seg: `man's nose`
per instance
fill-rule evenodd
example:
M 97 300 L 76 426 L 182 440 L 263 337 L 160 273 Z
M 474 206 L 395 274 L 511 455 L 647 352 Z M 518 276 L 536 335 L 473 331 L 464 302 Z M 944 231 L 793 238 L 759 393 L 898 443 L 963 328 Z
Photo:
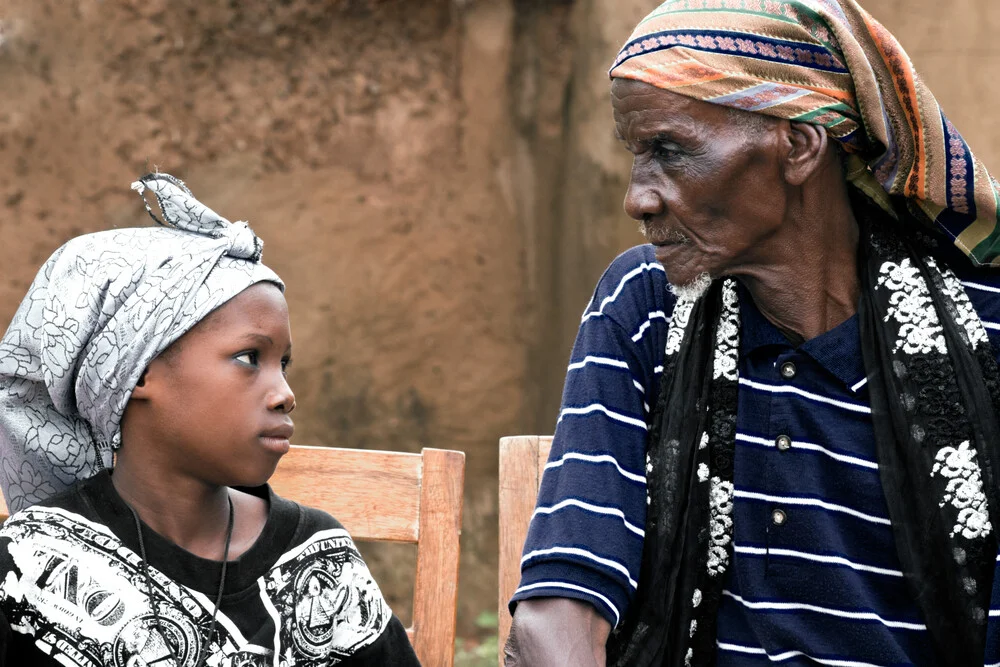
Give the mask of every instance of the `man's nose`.
M 630 181 L 624 201 L 624 209 L 627 215 L 639 222 L 660 215 L 664 212 L 663 202 L 653 185 L 651 177 L 642 166 L 634 163 L 631 172 Z

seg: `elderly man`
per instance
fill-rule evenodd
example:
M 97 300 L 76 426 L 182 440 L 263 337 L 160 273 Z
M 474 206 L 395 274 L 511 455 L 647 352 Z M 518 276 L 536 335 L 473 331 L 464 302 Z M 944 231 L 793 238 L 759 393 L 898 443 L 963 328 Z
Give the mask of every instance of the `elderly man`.
M 1000 577 L 995 585 L 1000 468 L 1000 381 L 995 350 L 1000 349 L 1000 277 L 988 267 L 998 263 L 997 185 L 938 107 L 895 39 L 853 0 L 669 0 L 641 22 L 610 70 L 615 129 L 634 160 L 624 207 L 651 243 L 625 252 L 608 268 L 584 314 L 569 370 L 558 427 L 524 552 L 507 663 L 522 665 L 980 665 L 1000 662 Z

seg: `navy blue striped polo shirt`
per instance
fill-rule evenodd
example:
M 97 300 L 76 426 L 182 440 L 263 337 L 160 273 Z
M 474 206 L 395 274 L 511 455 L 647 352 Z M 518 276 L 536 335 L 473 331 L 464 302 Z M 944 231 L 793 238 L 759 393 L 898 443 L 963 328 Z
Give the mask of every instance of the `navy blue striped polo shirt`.
M 727 574 L 718 627 L 718 665 L 820 665 L 853 666 L 931 664 L 931 650 L 925 624 L 904 583 L 881 487 L 856 315 L 815 339 L 796 346 L 758 312 L 747 292 L 741 291 L 741 337 L 734 504 L 735 529 L 734 560 Z M 675 299 L 649 244 L 625 251 L 606 270 L 584 314 L 568 368 L 561 411 L 522 558 L 522 579 L 511 603 L 534 597 L 568 597 L 590 602 L 614 626 L 622 618 L 637 589 L 644 533 L 646 496 L 644 472 L 648 417 L 658 397 L 667 331 Z M 1000 275 L 971 278 L 958 272 L 996 350 L 1000 348 Z M 1000 578 L 995 578 L 985 664 L 1000 665 Z

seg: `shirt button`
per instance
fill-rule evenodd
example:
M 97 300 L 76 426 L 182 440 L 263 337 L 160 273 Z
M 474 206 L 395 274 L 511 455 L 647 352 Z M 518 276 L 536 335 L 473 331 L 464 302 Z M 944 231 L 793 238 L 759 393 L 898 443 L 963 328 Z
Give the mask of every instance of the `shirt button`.
M 796 368 L 794 363 L 790 362 L 784 362 L 780 368 L 780 373 L 783 378 L 787 379 L 791 379 L 795 377 L 796 373 Z
M 791 438 L 786 435 L 781 435 L 776 438 L 775 442 L 777 449 L 782 452 L 787 451 L 791 448 L 792 442 Z
M 771 519 L 774 525 L 779 526 L 783 525 L 787 519 L 786 513 L 780 509 L 776 509 L 772 511 Z

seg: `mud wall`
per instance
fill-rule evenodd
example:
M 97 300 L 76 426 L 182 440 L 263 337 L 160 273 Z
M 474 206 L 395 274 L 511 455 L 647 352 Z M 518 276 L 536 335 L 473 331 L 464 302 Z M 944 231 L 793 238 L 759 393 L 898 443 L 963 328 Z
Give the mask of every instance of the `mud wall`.
M 656 4 L 648 0 L 297 0 L 240 3 L 212 0 L 0 0 L 0 326 L 5 326 L 39 265 L 55 247 L 73 235 L 147 220 L 128 182 L 153 165 L 184 178 L 204 201 L 232 219 L 248 219 L 266 243 L 265 259 L 287 280 L 297 358 L 290 378 L 298 398 L 297 442 L 414 451 L 426 446 L 463 449 L 468 455 L 460 598 L 460 633 L 475 634 L 474 617 L 494 606 L 496 579 L 496 441 L 503 434 L 552 431 L 562 377 L 577 320 L 602 269 L 616 253 L 639 240 L 634 226 L 620 210 L 630 161 L 612 139 L 606 67 L 633 24 Z M 1000 30 L 1000 5 L 983 0 L 870 0 L 866 6 L 900 38 L 947 112 L 987 164 L 1000 168 L 1000 132 L 991 108 L 999 100 L 990 80 L 1000 52 L 988 36 Z M 405 618 L 412 576 L 413 550 L 388 548 L 367 551 L 386 594 Z

